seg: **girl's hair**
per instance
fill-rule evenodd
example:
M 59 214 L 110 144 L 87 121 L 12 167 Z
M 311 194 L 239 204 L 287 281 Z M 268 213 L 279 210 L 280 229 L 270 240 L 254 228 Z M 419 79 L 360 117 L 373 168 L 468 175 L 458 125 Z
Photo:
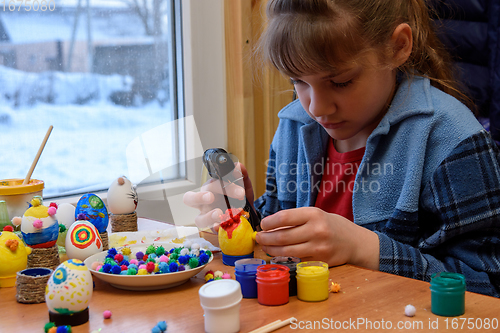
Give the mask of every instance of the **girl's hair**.
M 432 20 L 430 16 L 430 10 L 424 0 L 269 0 L 267 8 L 268 26 L 261 38 L 258 48 L 264 61 L 268 61 L 284 74 L 291 77 L 297 77 L 322 72 L 334 72 L 338 65 L 347 64 L 358 59 L 365 51 L 374 50 L 378 52 L 382 61 L 393 52 L 388 42 L 397 26 L 402 23 L 406 23 L 412 28 L 413 48 L 409 59 L 397 69 L 408 76 L 413 74 L 428 77 L 433 85 L 471 106 L 471 100 L 459 90 L 459 85 L 453 74 L 451 57 L 435 34 Z

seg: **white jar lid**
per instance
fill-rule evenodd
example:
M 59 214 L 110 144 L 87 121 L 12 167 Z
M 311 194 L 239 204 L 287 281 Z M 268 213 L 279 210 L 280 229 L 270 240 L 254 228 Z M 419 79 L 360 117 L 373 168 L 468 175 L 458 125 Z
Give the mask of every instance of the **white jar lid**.
M 238 281 L 231 279 L 222 279 L 209 282 L 202 286 L 199 290 L 199 294 L 201 306 L 205 308 L 224 308 L 235 304 L 236 303 L 240 302 L 242 298 L 241 287 L 240 283 Z

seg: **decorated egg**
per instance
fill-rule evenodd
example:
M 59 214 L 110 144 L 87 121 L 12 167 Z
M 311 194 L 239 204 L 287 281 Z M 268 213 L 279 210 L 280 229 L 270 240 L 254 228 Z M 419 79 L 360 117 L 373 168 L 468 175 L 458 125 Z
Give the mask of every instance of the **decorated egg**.
M 0 287 L 11 287 L 15 286 L 17 272 L 27 268 L 27 258 L 31 251 L 30 247 L 26 247 L 22 241 L 14 232 L 4 231 L 0 233 Z
M 49 248 L 55 245 L 59 232 L 58 222 L 55 216 L 57 212 L 57 205 L 53 204 L 49 207 L 42 205 L 40 199 L 34 198 L 31 202 L 31 207 L 23 214 L 21 225 L 21 230 L 24 242 L 29 246 L 33 248 Z
M 71 225 L 67 232 L 65 243 L 67 258 L 76 259 L 83 261 L 90 256 L 103 250 L 103 245 L 102 240 L 96 227 L 88 221 L 82 220 L 78 220 Z
M 107 202 L 108 206 L 110 212 L 116 215 L 121 214 L 130 214 L 134 212 L 137 208 L 138 198 L 136 190 L 129 179 L 123 176 L 116 179 L 110 186 L 108 190 L 107 198 Z
M 70 259 L 60 264 L 54 271 L 47 283 L 45 291 L 45 300 L 50 312 L 65 315 L 69 315 L 83 311 L 88 307 L 93 291 L 93 282 L 91 274 L 89 270 L 82 261 L 75 259 Z
M 79 200 L 76 206 L 75 213 L 75 219 L 80 219 L 79 214 L 85 214 L 85 219 L 92 223 L 97 229 L 101 233 L 105 232 L 107 228 L 109 220 L 108 213 L 105 205 L 101 198 L 94 194 L 89 193 L 82 196 Z
M 59 224 L 64 226 L 66 230 L 62 232 L 61 231 L 57 240 L 57 245 L 65 247 L 65 242 L 67 231 L 70 227 L 75 221 L 75 207 L 71 204 L 67 203 L 63 203 L 58 206 L 57 212 L 55 216 Z

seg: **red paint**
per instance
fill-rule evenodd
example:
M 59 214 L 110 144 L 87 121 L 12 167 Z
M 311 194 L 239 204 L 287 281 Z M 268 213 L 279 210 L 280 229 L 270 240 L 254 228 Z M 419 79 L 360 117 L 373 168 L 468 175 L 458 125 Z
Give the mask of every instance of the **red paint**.
M 283 265 L 270 264 L 268 265 L 262 265 L 257 267 L 257 272 L 256 277 L 258 297 L 258 302 L 263 305 L 280 305 L 288 303 L 289 299 L 289 284 L 290 276 L 288 267 Z
M 240 209 L 240 212 L 235 215 L 233 213 L 234 209 L 227 209 L 225 214 L 220 215 L 221 222 L 222 221 L 223 221 L 220 226 L 221 227 L 226 231 L 229 239 L 233 238 L 232 237 L 232 232 L 238 227 L 241 222 L 240 218 L 244 211 Z

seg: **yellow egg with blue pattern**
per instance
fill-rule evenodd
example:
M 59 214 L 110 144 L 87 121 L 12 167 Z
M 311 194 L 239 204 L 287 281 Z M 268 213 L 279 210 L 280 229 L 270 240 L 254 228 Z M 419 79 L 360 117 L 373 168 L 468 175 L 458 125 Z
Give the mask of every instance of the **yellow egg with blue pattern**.
M 93 291 L 93 282 L 91 274 L 89 270 L 82 261 L 75 259 L 71 259 L 64 262 L 58 266 L 50 277 L 47 283 L 45 293 L 45 299 L 47 306 L 51 312 L 59 314 L 69 315 L 75 313 L 83 311 L 88 307 Z

